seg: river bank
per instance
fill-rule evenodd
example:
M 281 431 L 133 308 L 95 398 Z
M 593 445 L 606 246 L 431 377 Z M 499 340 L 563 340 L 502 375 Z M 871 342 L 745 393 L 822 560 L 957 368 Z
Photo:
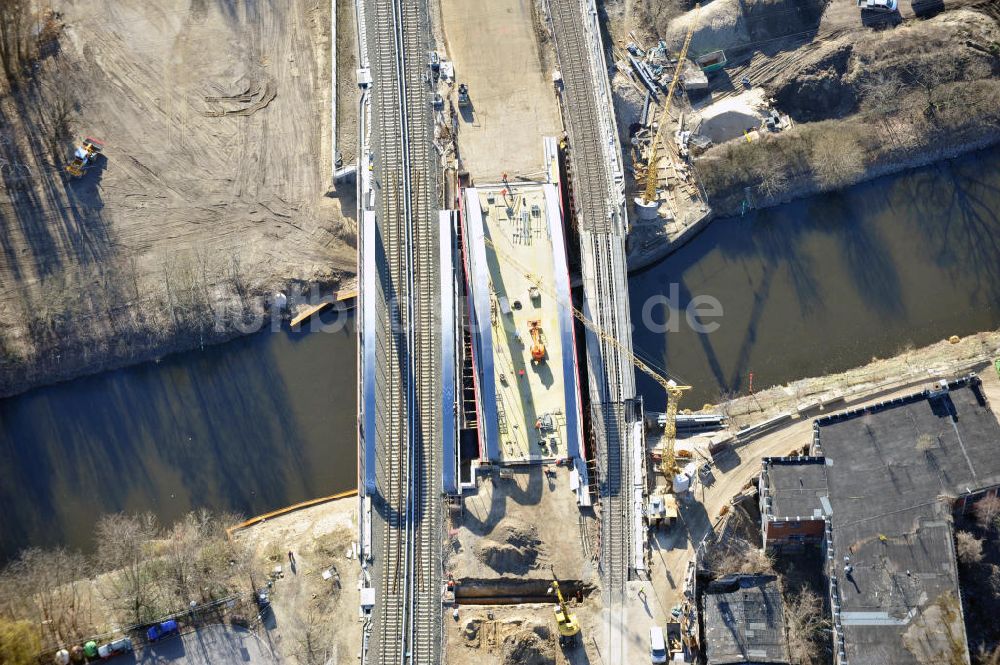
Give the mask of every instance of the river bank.
M 354 61 L 344 53 L 331 77 L 331 6 L 294 0 L 274 6 L 229 8 L 216 3 L 195 3 L 186 11 L 165 0 L 103 0 L 83 4 L 60 0 L 50 3 L 52 45 L 30 66 L 31 76 L 0 96 L 0 394 L 3 398 L 36 387 L 229 340 L 268 320 L 268 297 L 306 285 L 335 286 L 356 268 L 354 184 L 331 192 L 331 79 L 345 82 L 337 122 L 338 146 L 356 142 Z M 81 177 L 71 178 L 63 170 L 81 137 L 95 137 L 105 149 Z M 338 51 L 352 51 L 355 39 L 349 23 L 338 37 Z
M 68 315 L 56 315 L 43 324 L 36 319 L 35 327 L 46 325 L 45 332 L 35 343 L 35 348 L 30 355 L 6 350 L 0 359 L 0 399 L 9 398 L 33 389 L 149 362 L 159 362 L 166 357 L 221 344 L 265 330 L 280 330 L 282 322 L 329 297 L 319 295 L 356 288 L 356 278 L 346 276 L 305 286 L 297 280 L 284 282 L 274 278 L 252 290 L 245 289 L 241 295 L 235 285 L 230 292 L 217 283 L 210 289 L 215 297 L 191 301 L 186 305 L 164 304 L 163 319 L 153 318 L 148 299 L 127 302 L 103 311 L 76 307 L 71 321 Z M 206 291 L 205 285 L 192 287 L 192 293 Z M 79 305 L 86 297 L 81 293 L 72 305 Z
M 38 389 L 0 401 L 0 562 L 28 546 L 53 547 L 61 545 L 86 551 L 94 547 L 92 530 L 98 515 L 121 511 L 152 512 L 164 523 L 175 521 L 187 512 L 201 508 L 250 515 L 356 487 L 356 332 L 353 315 L 324 314 L 325 332 L 287 329 L 244 335 L 226 343 Z
M 865 14 L 847 0 L 800 3 L 765 0 L 721 0 L 700 12 L 683 10 L 682 3 L 667 3 L 654 22 L 650 7 L 611 2 L 608 9 L 615 53 L 622 54 L 635 38 L 650 48 L 661 36 L 670 50 L 692 29 L 691 54 L 724 49 L 729 62 L 723 70 L 709 74 L 707 90 L 693 90 L 675 100 L 672 111 L 694 143 L 710 145 L 701 152 L 692 147 L 691 165 L 712 213 L 706 218 L 701 198 L 691 204 L 683 194 L 688 168 L 673 169 L 684 178 L 668 177 L 665 187 L 673 218 L 635 222 L 630 240 L 629 267 L 639 270 L 677 250 L 716 219 L 742 215 L 967 154 L 1000 143 L 1000 16 L 990 3 L 966 0 L 946 4 L 935 16 L 915 16 L 909 6 L 892 15 Z M 644 135 L 637 128 L 643 115 L 643 88 L 631 79 L 629 63 L 619 58 L 614 97 L 626 146 L 634 132 L 637 143 L 625 157 L 641 172 Z M 764 119 L 775 112 L 783 118 L 779 130 L 765 130 Z M 629 199 L 642 187 L 630 183 Z M 676 155 L 671 161 L 688 161 Z
M 941 378 L 956 378 L 971 371 L 994 372 L 993 362 L 1000 358 L 1000 331 L 988 331 L 964 337 L 941 341 L 925 347 L 913 349 L 887 359 L 874 359 L 868 364 L 835 374 L 805 378 L 782 385 L 769 387 L 716 405 L 706 405 L 707 409 L 726 414 L 731 432 L 784 415 L 812 414 L 822 412 L 823 408 L 841 408 L 843 403 L 872 398 L 884 392 L 892 392 L 911 385 L 916 391 Z
M 839 191 L 845 188 L 918 169 L 994 147 L 1000 143 L 1000 126 L 984 124 L 979 136 L 967 137 L 967 141 L 956 144 L 949 141 L 929 141 L 920 148 L 912 150 L 907 154 L 897 154 L 869 166 L 841 186 L 826 185 L 811 177 L 800 177 L 767 195 L 753 197 L 754 207 L 749 210 L 743 208 L 744 197 L 734 194 L 705 216 L 671 234 L 669 227 L 645 225 L 636 228 L 629 238 L 628 267 L 630 272 L 640 271 L 662 261 L 678 250 L 717 220 L 750 214 L 755 210 L 765 210 L 812 196 Z

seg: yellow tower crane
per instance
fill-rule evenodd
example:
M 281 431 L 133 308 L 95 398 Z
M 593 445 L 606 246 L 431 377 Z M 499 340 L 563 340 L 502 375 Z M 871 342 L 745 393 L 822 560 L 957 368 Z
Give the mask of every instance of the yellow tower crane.
M 663 131 L 671 119 L 670 112 L 671 105 L 697 23 L 700 13 L 700 2 L 695 7 L 695 12 L 681 49 L 675 71 L 667 93 L 663 111 L 656 132 L 650 146 L 649 158 L 647 159 L 646 176 L 646 185 L 643 197 L 646 204 L 656 201 L 656 189 L 658 178 L 658 147 L 662 139 Z
M 674 380 L 670 380 L 663 386 L 668 396 L 666 411 L 666 420 L 664 430 L 664 446 L 661 458 L 660 467 L 662 473 L 669 481 L 677 473 L 677 467 L 674 449 L 676 440 L 676 423 L 679 401 L 685 391 L 690 390 L 691 386 L 678 385 Z
M 492 248 L 498 257 L 502 258 L 522 272 L 528 280 L 554 300 L 567 307 L 572 313 L 585 327 L 593 332 L 602 340 L 611 344 L 626 356 L 634 366 L 657 382 L 667 392 L 665 436 L 664 437 L 665 446 L 661 458 L 660 471 L 671 481 L 676 469 L 674 457 L 674 449 L 676 437 L 676 418 L 679 400 L 685 391 L 690 390 L 691 386 L 679 385 L 676 381 L 666 378 L 637 356 L 628 348 L 590 319 L 570 302 L 560 302 L 558 297 L 551 290 L 541 283 L 540 279 L 508 253 L 502 250 L 488 237 L 484 237 L 485 244 Z

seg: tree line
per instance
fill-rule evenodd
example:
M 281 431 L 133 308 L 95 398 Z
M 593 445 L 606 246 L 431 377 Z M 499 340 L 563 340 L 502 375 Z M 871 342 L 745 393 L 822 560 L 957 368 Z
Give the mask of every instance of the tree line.
M 113 626 L 140 626 L 188 609 L 192 603 L 201 604 L 252 590 L 252 552 L 238 541 L 229 538 L 225 528 L 240 521 L 237 515 L 200 510 L 191 512 L 171 526 L 160 525 L 153 514 L 112 514 L 101 517 L 94 530 L 96 549 L 90 556 L 60 547 L 53 549 L 30 548 L 23 551 L 0 572 L 0 646 L 6 662 L 33 662 L 39 652 L 78 643 Z M 13 654 L 26 652 L 30 659 L 18 661 Z
M 0 0 L 0 71 L 4 77 L 0 88 L 12 89 L 26 78 L 30 70 L 30 63 L 44 52 L 50 45 L 54 44 L 58 29 L 57 15 L 49 9 L 38 11 L 30 0 Z

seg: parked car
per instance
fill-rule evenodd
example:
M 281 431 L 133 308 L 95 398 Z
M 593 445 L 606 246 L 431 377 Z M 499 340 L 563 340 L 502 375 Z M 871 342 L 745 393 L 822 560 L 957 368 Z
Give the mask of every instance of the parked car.
M 155 642 L 159 640 L 179 633 L 179 628 L 176 620 L 168 620 L 150 627 L 147 631 L 147 639 L 151 642 Z
M 133 649 L 131 639 L 126 637 L 110 642 L 99 647 L 97 651 L 98 656 L 103 659 L 107 659 L 120 654 L 129 652 Z

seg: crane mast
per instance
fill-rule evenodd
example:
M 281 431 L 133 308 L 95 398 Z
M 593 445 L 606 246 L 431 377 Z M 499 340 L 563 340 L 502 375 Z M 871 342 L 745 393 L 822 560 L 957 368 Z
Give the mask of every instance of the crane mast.
M 679 54 L 676 68 L 667 93 L 663 111 L 656 132 L 650 146 L 650 152 L 647 161 L 645 191 L 643 197 L 646 204 L 656 201 L 656 188 L 658 177 L 658 146 L 662 140 L 663 129 L 670 119 L 669 113 L 679 79 L 690 45 L 700 12 L 700 2 L 695 7 L 695 13 Z

